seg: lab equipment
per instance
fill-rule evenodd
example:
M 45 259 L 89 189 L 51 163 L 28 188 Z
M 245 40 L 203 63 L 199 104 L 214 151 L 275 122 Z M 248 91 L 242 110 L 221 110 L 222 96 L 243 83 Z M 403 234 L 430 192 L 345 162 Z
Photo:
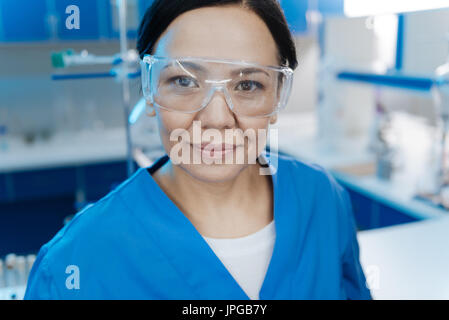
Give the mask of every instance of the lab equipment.
M 189 57 L 177 58 L 160 57 L 151 55 L 144 55 L 141 64 L 142 89 L 144 96 L 150 103 L 159 108 L 184 113 L 195 113 L 206 107 L 216 91 L 221 91 L 225 96 L 229 108 L 237 115 L 248 117 L 264 117 L 272 115 L 285 107 L 290 94 L 293 75 L 293 69 L 285 67 L 264 66 L 247 62 Z
M 448 182 L 448 174 L 446 146 L 447 144 L 447 136 L 449 129 L 449 53 L 446 63 L 438 67 L 435 72 L 435 83 L 432 90 L 437 113 L 439 117 L 441 134 L 440 139 L 440 153 L 439 172 L 437 173 L 439 177 L 438 183 L 440 191 Z M 449 33 L 447 39 L 449 44 Z
M 69 49 L 58 52 L 53 52 L 51 55 L 51 59 L 53 67 L 58 68 L 63 68 L 72 66 L 85 65 L 89 65 L 108 64 L 115 65 L 119 64 L 123 61 L 119 55 L 107 56 L 98 56 L 90 53 L 86 50 L 82 50 L 80 54 L 76 54 L 72 49 Z
M 5 256 L 4 260 L 0 259 L 0 300 L 18 300 L 23 299 L 29 274 L 36 259 L 36 255 L 31 254 L 24 256 L 11 253 Z
M 390 116 L 387 109 L 386 109 L 381 100 L 381 90 L 378 86 L 375 90 L 375 114 L 369 147 L 370 151 L 374 152 L 376 159 L 376 176 L 382 180 L 390 180 L 392 177 L 395 165 L 394 164 L 394 159 L 395 153 L 394 149 L 387 140 L 387 136 L 390 125 Z
M 16 261 L 16 280 L 17 286 L 22 286 L 26 285 L 27 278 L 26 269 L 26 258 L 23 256 L 17 256 Z
M 73 74 L 56 74 L 52 76 L 53 80 L 85 79 L 111 77 L 115 78 L 122 86 L 122 100 L 125 117 L 125 122 L 127 150 L 127 172 L 129 177 L 133 174 L 134 170 L 133 151 L 132 145 L 130 124 L 128 120 L 130 112 L 130 79 L 140 76 L 139 65 L 139 58 L 136 50 L 128 50 L 126 16 L 127 0 L 117 0 L 116 3 L 118 7 L 119 17 L 119 31 L 120 53 L 112 56 L 98 56 L 90 54 L 84 49 L 80 54 L 76 54 L 72 51 L 68 50 L 52 54 L 52 63 L 55 68 L 62 68 L 70 66 L 101 64 L 110 64 L 117 66 L 108 72 Z
M 28 282 L 25 299 L 249 299 L 194 226 L 152 178 L 152 174 L 168 162 L 170 158 L 166 155 L 147 168 L 140 168 L 127 182 L 122 184 L 109 196 L 82 211 L 49 242 L 42 247 L 36 260 L 38 264 Z M 272 175 L 276 234 L 276 243 L 259 295 L 260 299 L 370 299 L 370 293 L 365 284 L 365 278 L 358 260 L 359 253 L 349 196 L 333 179 L 318 167 L 305 164 L 286 156 L 271 154 L 268 159 L 276 157 L 277 169 Z M 75 280 L 80 276 L 80 290 L 67 290 L 65 270 L 74 263 L 77 269 L 69 275 Z
M 340 85 L 335 78 L 336 63 L 334 57 L 325 54 L 321 59 L 317 75 L 318 79 L 317 110 L 319 147 L 326 151 L 334 151 L 339 148 L 337 147 L 344 137 L 344 106 L 341 99 L 342 89 Z
M 15 266 L 16 268 L 16 255 L 12 253 L 8 254 L 5 258 L 5 264 L 6 268 L 5 281 L 7 286 L 11 287 L 15 287 L 17 284 L 17 276 Z
M 0 259 L 0 290 L 6 287 L 4 271 L 3 260 Z M 0 299 L 1 301 L 1 296 Z

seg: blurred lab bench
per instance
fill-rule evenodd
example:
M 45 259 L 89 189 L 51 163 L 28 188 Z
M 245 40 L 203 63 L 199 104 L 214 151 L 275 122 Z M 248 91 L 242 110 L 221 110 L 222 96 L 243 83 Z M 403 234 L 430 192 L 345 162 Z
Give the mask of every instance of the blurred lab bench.
M 17 139 L 10 142 L 8 151 L 0 154 L 0 257 L 9 253 L 25 254 L 34 253 L 46 242 L 50 240 L 58 230 L 62 228 L 65 219 L 69 218 L 88 203 L 98 200 L 127 178 L 125 131 L 121 129 L 112 129 L 99 132 L 81 132 L 77 134 L 55 136 L 45 141 L 38 141 L 29 145 Z
M 83 190 L 87 198 L 95 199 L 110 189 L 112 184 L 121 182 L 126 176 L 126 167 L 125 163 L 126 155 L 125 131 L 121 129 L 112 129 L 107 131 L 95 132 L 81 132 L 77 134 L 65 134 L 53 137 L 47 141 L 43 141 L 28 145 L 18 140 L 12 141 L 8 151 L 0 155 L 0 202 L 10 202 L 74 194 L 78 191 Z
M 124 160 L 126 156 L 126 141 L 125 130 L 122 128 L 112 128 L 108 129 L 95 131 L 82 131 L 75 133 L 64 133 L 56 134 L 45 140 L 42 139 L 32 143 L 25 143 L 24 140 L 17 137 L 10 138 L 9 147 L 7 152 L 0 153 L 0 173 L 4 173 L 29 170 L 33 170 L 71 166 L 75 166 L 80 164 L 109 162 L 120 160 Z
M 323 145 L 317 138 L 317 123 L 315 113 L 297 113 L 295 114 L 281 114 L 277 123 L 274 127 L 278 129 L 279 140 L 278 151 L 291 155 L 304 162 L 317 164 L 323 167 L 331 173 L 337 181 L 347 189 L 350 195 L 358 229 L 363 230 L 389 226 L 431 218 L 447 216 L 447 211 L 429 203 L 414 199 L 403 184 L 382 180 L 375 176 L 375 160 L 374 155 L 367 151 L 367 138 L 349 138 L 332 147 Z

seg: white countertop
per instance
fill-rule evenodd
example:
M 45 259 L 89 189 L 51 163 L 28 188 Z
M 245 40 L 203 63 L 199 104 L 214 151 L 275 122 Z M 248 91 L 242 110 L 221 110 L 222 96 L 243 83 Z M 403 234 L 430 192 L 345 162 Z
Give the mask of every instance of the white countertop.
M 122 160 L 126 159 L 126 139 L 125 130 L 121 128 L 103 130 L 101 131 L 87 131 L 74 134 L 62 134 L 56 135 L 47 141 L 39 141 L 32 144 L 28 145 L 21 139 L 15 138 L 10 139 L 8 144 L 9 148 L 7 152 L 0 152 L 0 173 L 27 170 L 32 170 L 84 164 Z
M 26 288 L 26 286 L 16 286 L 14 287 L 0 288 L 0 300 L 23 300 L 25 294 Z
M 449 299 L 449 216 L 440 218 L 431 219 L 389 227 L 358 232 L 358 238 L 360 249 L 360 260 L 374 299 Z

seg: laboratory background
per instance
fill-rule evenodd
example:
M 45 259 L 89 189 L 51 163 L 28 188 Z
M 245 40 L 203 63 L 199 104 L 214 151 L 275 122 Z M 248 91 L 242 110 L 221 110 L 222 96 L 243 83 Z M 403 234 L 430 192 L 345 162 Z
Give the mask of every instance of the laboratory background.
M 303 161 L 322 165 L 350 193 L 360 248 L 360 259 L 374 299 L 449 299 L 449 162 L 446 138 L 449 127 L 449 0 L 280 0 L 297 45 L 299 68 L 295 71 L 292 96 L 273 127 L 278 129 L 278 144 L 269 147 Z M 22 299 L 28 275 L 40 247 L 51 239 L 79 210 L 100 199 L 140 168 L 147 166 L 163 154 L 154 118 L 147 117 L 141 92 L 139 59 L 135 49 L 138 24 L 151 0 L 0 0 L 0 299 Z

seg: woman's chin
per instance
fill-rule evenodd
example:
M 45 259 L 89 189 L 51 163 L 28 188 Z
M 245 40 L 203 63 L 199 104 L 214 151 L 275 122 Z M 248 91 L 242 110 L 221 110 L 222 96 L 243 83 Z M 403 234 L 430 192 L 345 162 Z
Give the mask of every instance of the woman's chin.
M 187 172 L 193 177 L 199 180 L 210 183 L 219 182 L 223 182 L 235 179 L 242 170 L 249 166 L 246 164 L 217 164 L 214 163 L 210 164 L 183 164 L 179 166 Z

